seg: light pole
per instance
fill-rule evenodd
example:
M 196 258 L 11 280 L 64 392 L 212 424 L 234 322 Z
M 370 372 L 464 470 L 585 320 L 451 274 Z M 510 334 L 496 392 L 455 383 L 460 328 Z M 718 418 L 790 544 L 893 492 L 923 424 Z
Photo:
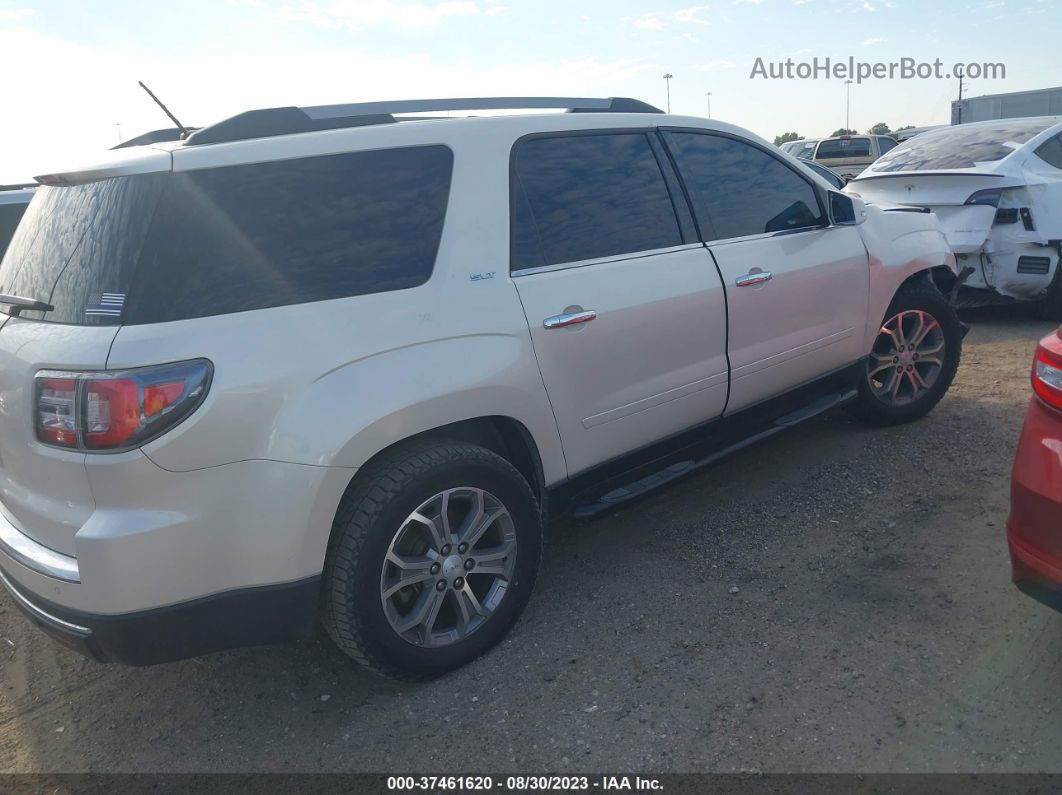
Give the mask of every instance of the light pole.
M 672 79 L 673 75 L 669 73 L 663 74 L 663 79 L 665 80 L 667 93 L 667 112 L 670 113 L 670 79 Z
M 708 91 L 710 92 L 706 92 L 708 112 L 708 118 L 711 119 L 711 99 L 712 92 Z
M 122 143 L 121 129 L 121 125 L 120 122 L 113 125 L 117 128 L 118 144 Z
M 850 130 L 850 87 L 853 82 L 851 79 L 845 81 L 846 87 L 846 122 L 845 127 L 846 131 Z

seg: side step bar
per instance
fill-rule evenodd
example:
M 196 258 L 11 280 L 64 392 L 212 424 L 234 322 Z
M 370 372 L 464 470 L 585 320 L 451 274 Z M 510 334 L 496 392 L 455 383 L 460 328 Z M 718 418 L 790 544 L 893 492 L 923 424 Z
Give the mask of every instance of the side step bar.
M 574 508 L 574 515 L 579 518 L 588 518 L 643 496 L 652 491 L 711 465 L 732 454 L 794 426 L 841 406 L 855 399 L 857 395 L 856 389 L 824 395 L 804 407 L 778 418 L 763 430 L 735 443 L 695 460 L 678 461 L 664 469 L 602 495 L 594 502 L 579 504 Z

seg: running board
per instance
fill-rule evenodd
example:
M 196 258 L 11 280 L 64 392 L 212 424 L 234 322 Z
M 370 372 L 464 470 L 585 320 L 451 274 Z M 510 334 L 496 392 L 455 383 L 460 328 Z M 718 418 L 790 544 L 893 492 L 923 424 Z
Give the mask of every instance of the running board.
M 576 518 L 587 518 L 639 498 L 656 489 L 716 463 L 722 459 L 749 446 L 856 399 L 857 391 L 852 389 L 845 392 L 828 394 L 797 410 L 778 418 L 763 430 L 699 459 L 679 461 L 663 469 L 624 486 L 611 490 L 593 502 L 578 504 L 573 511 Z

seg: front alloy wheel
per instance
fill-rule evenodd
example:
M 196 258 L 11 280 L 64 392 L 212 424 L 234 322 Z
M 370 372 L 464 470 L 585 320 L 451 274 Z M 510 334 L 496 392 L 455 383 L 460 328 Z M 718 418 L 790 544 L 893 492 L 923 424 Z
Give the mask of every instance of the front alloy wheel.
M 868 357 L 864 377 L 860 380 L 857 399 L 849 408 L 860 418 L 877 425 L 889 425 L 911 421 L 928 413 L 946 393 L 954 377 L 961 356 L 962 330 L 955 310 L 938 290 L 928 285 L 909 286 L 897 294 L 887 311 Z
M 946 357 L 946 342 L 941 325 L 933 316 L 921 309 L 900 311 L 885 321 L 875 342 L 868 368 L 868 376 L 873 392 L 884 402 L 899 406 L 912 404 L 930 391 L 941 375 Z

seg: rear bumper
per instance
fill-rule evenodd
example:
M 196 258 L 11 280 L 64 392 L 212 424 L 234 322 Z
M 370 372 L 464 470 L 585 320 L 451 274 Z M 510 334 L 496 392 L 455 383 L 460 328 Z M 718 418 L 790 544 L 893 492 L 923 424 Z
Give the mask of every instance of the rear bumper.
M 1014 462 L 1011 489 L 1011 509 L 1007 524 L 1007 537 L 1012 567 L 1012 581 L 1024 592 L 1052 607 L 1062 610 L 1062 416 L 1042 405 L 1037 399 L 1033 398 L 1029 406 Z
M 21 588 L 0 570 L 0 582 L 26 617 L 43 631 L 64 645 L 102 662 L 113 662 L 136 666 L 150 665 L 184 659 L 230 648 L 288 642 L 312 637 L 315 630 L 320 576 L 284 584 L 242 589 L 166 607 L 120 615 L 95 615 L 59 606 Z

